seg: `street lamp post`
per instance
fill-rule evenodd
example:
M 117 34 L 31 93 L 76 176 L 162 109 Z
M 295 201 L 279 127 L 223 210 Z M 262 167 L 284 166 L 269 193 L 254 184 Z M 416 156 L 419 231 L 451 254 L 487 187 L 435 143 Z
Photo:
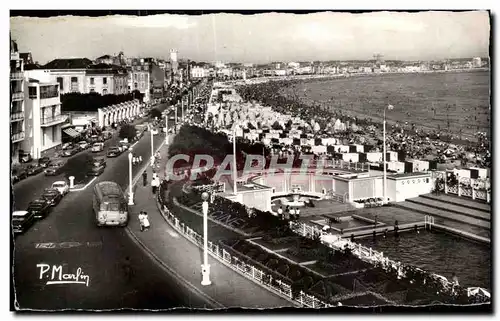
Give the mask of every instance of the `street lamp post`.
M 151 125 L 150 131 L 150 135 L 151 149 L 151 159 L 150 157 L 151 162 L 151 166 L 155 165 L 154 164 L 154 155 L 153 138 L 153 130 Z
M 165 130 L 166 134 L 165 141 L 165 145 L 168 145 L 168 110 L 165 114 Z
M 176 102 L 175 109 L 175 132 L 177 132 L 177 118 L 178 110 L 177 112 L 178 106 L 178 105 Z
M 236 184 L 237 178 L 237 172 L 236 153 L 236 125 L 233 129 L 233 164 L 234 162 L 233 171 L 233 190 L 235 195 L 237 195 L 237 182 Z
M 128 204 L 129 206 L 134 205 L 133 196 L 133 187 L 132 168 L 132 162 L 133 158 L 132 149 L 129 149 L 128 160 L 129 158 L 129 193 Z
M 210 277 L 210 266 L 208 263 L 208 203 L 209 195 L 207 192 L 202 193 L 203 204 L 202 202 L 203 218 L 204 244 L 204 248 L 203 263 L 201 267 L 202 269 L 202 279 L 201 283 L 203 286 L 207 286 L 211 284 Z
M 388 203 L 387 196 L 387 179 L 386 158 L 386 109 L 392 110 L 394 108 L 391 104 L 386 107 L 384 105 L 383 120 L 383 204 L 387 204 Z

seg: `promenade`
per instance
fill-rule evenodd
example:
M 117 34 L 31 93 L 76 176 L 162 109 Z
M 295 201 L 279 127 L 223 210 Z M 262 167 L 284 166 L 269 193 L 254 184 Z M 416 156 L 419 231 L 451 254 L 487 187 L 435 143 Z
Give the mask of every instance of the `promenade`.
M 196 295 L 204 297 L 208 303 L 207 308 L 269 308 L 290 307 L 294 304 L 272 293 L 209 256 L 209 263 L 211 267 L 211 285 L 205 287 L 201 285 L 201 267 L 203 254 L 202 250 L 174 230 L 158 210 L 155 197 L 152 193 L 150 183 L 152 172 L 151 167 L 147 167 L 148 186 L 143 186 L 141 177 L 135 186 L 135 205 L 130 207 L 131 218 L 127 231 L 134 240 L 170 274 L 172 274 L 177 278 Z M 146 211 L 150 217 L 151 227 L 148 231 L 141 232 L 137 215 L 142 210 Z M 160 150 L 161 158 L 161 168 L 167 163 L 167 149 L 164 145 Z M 159 170 L 161 178 L 164 171 Z M 169 292 L 175 289 L 164 289 Z

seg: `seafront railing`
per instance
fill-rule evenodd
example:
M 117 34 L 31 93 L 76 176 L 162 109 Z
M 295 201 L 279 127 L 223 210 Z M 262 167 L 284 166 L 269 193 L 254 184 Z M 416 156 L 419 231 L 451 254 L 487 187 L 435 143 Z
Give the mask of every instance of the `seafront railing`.
M 491 199 L 491 192 L 489 188 L 490 184 L 489 179 L 476 179 L 465 177 L 461 177 L 458 179 L 456 184 L 452 185 L 447 182 L 447 173 L 442 171 L 432 171 L 431 174 L 432 181 L 434 182 L 438 179 L 442 180 L 442 185 L 441 190 L 446 194 L 456 195 L 460 197 L 465 197 L 470 198 L 474 200 L 481 200 L 490 203 Z
M 384 255 L 383 252 L 376 251 L 376 250 L 337 236 L 324 232 L 316 226 L 312 226 L 303 222 L 290 222 L 290 229 L 297 234 L 307 238 L 312 239 L 319 235 L 321 243 L 333 249 L 342 251 L 348 248 L 350 249 L 352 254 L 364 261 L 375 266 L 379 264 L 386 270 L 390 268 L 397 270 L 398 279 L 406 277 L 405 269 L 407 266 L 399 262 L 392 260 Z M 434 273 L 429 273 L 417 267 L 412 267 L 416 270 L 422 272 L 427 273 L 432 277 L 440 282 L 443 288 L 449 290 L 454 288 L 454 284 L 444 277 Z M 426 226 L 432 226 L 434 219 L 433 217 L 426 216 Z
M 243 261 L 241 257 L 230 253 L 218 244 L 208 240 L 208 251 L 210 255 L 225 265 L 243 275 L 254 282 L 283 297 L 303 307 L 316 308 L 325 308 L 335 306 L 302 291 L 294 295 L 291 285 L 256 267 Z M 162 195 L 161 190 L 158 194 L 157 203 L 159 209 L 162 215 L 173 228 L 187 239 L 199 247 L 203 248 L 203 237 L 183 222 L 177 217 L 162 203 L 160 195 Z

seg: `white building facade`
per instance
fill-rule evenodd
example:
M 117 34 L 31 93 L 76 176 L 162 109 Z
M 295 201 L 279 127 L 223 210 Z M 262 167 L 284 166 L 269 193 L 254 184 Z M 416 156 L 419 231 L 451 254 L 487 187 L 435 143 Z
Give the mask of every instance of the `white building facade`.
M 41 77 L 41 79 L 32 78 L 33 73 L 27 72 L 25 81 L 27 96 L 25 102 L 26 136 L 22 145 L 24 151 L 28 152 L 36 159 L 43 157 L 44 153 L 60 145 L 62 137 L 61 128 L 67 117 L 61 114 L 61 108 L 59 84 L 48 79 Z
M 24 92 L 24 68 L 23 61 L 20 57 L 19 53 L 17 49 L 17 44 L 13 41 L 11 41 L 10 56 L 10 119 L 11 141 L 11 162 L 15 164 L 19 163 L 19 154 L 21 150 L 23 140 L 25 139 Z

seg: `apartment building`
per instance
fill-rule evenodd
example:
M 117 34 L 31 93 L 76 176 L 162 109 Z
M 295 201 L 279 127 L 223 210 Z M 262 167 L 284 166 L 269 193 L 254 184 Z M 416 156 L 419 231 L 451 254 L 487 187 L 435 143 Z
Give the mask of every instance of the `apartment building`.
M 67 117 L 61 114 L 61 108 L 59 83 L 51 79 L 51 75 L 47 73 L 43 73 L 38 70 L 25 72 L 25 91 L 27 95 L 25 102 L 26 136 L 22 144 L 23 151 L 30 153 L 34 159 L 40 158 L 48 151 L 60 145 L 62 137 L 61 132 L 61 126 L 66 121 Z
M 143 59 L 137 58 L 132 58 L 128 60 L 128 64 L 127 68 L 128 72 L 128 87 L 129 91 L 138 90 L 144 94 L 144 102 L 148 102 L 150 100 L 151 84 L 151 71 L 150 64 Z
M 95 92 L 104 95 L 110 94 L 119 95 L 128 93 L 128 76 L 126 68 L 120 67 L 122 66 L 111 65 L 100 63 L 102 64 L 91 65 L 86 69 L 85 87 L 88 88 L 88 92 L 91 93 Z
M 19 163 L 19 155 L 22 150 L 22 143 L 25 138 L 25 128 L 24 105 L 24 65 L 19 53 L 17 43 L 11 40 L 10 43 L 10 118 L 11 140 L 11 162 L 15 164 Z
M 74 58 L 70 59 L 56 59 L 41 67 L 50 73 L 53 79 L 59 83 L 59 89 L 61 94 L 72 93 L 72 92 L 89 93 L 89 88 L 87 87 L 86 74 L 87 68 L 92 65 L 92 61 L 86 58 Z

